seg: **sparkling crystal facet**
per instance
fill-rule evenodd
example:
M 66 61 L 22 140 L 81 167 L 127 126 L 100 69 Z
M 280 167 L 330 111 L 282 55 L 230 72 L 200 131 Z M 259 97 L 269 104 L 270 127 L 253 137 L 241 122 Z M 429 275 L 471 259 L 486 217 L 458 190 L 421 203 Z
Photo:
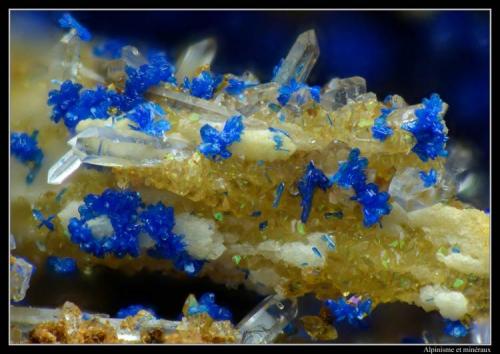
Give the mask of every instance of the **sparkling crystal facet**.
M 83 157 L 72 149 L 65 154 L 49 169 L 48 173 L 47 184 L 60 184 L 64 182 L 69 176 L 79 168 L 82 162 L 81 157 Z
M 63 36 L 53 50 L 54 51 L 54 55 L 57 59 L 53 60 L 49 68 L 49 74 L 51 79 L 60 81 L 71 80 L 73 81 L 77 79 L 81 65 L 80 60 L 80 47 L 81 41 L 75 29 L 72 29 Z
M 251 312 L 240 321 L 237 327 L 240 331 L 242 335 L 242 343 L 249 344 L 260 344 L 271 343 L 290 322 L 296 317 L 298 309 L 296 300 L 285 300 L 275 295 L 266 298 Z
M 182 92 L 176 92 L 165 87 L 157 87 L 150 90 L 150 93 L 164 98 L 178 107 L 186 108 L 195 113 L 202 114 L 215 115 L 225 120 L 230 117 L 238 114 L 238 112 L 231 110 L 207 100 L 201 99 Z
M 320 53 L 316 35 L 314 30 L 309 30 L 299 35 L 278 71 L 273 81 L 282 84 L 286 84 L 293 78 L 295 78 L 297 82 L 305 82 L 307 79 Z
M 179 59 L 176 66 L 177 67 L 176 78 L 178 82 L 182 82 L 186 76 L 191 79 L 195 75 L 198 68 L 205 65 L 210 66 L 215 56 L 217 48 L 216 41 L 212 38 L 207 38 L 188 47 L 184 53 Z
M 398 204 L 402 206 L 405 210 L 410 211 L 432 205 L 439 201 L 440 195 L 437 188 L 431 187 L 429 188 L 424 186 L 424 184 L 419 175 L 419 170 L 415 168 L 408 168 L 401 173 L 397 173 L 393 178 L 390 184 L 388 192 Z
M 325 90 L 321 97 L 321 103 L 326 109 L 331 110 L 339 108 L 348 103 L 348 100 L 353 100 L 360 95 L 366 93 L 366 80 L 360 77 L 357 76 L 343 79 L 335 78 L 331 80 L 326 86 Z

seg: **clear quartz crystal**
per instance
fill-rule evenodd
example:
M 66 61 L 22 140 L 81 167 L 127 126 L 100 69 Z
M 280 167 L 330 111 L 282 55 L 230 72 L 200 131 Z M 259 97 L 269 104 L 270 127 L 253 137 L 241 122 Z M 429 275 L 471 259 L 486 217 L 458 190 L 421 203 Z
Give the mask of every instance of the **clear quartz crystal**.
M 30 280 L 33 270 L 33 266 L 21 258 L 11 257 L 10 270 L 10 295 L 11 299 L 17 302 L 23 300 L 25 296 L 30 284 Z
M 240 332 L 242 336 L 242 343 L 249 344 L 261 344 L 272 343 L 281 332 L 297 315 L 298 309 L 296 299 L 284 299 L 276 295 L 271 295 L 266 298 L 238 323 L 237 328 Z
M 124 46 L 121 50 L 121 55 L 119 59 L 111 60 L 107 61 L 105 68 L 106 74 L 106 80 L 114 84 L 119 88 L 123 88 L 126 77 L 126 73 L 125 70 L 126 66 L 136 69 L 143 65 L 148 63 L 146 59 L 139 51 L 136 47 L 128 45 L 129 46 Z
M 208 38 L 189 46 L 177 62 L 176 67 L 177 67 L 176 78 L 178 82 L 183 82 L 184 78 L 187 77 L 191 79 L 195 74 L 198 68 L 206 65 L 210 65 L 215 57 L 217 46 L 216 41 L 212 38 Z
M 183 159 L 191 155 L 193 151 L 191 143 L 183 139 L 170 136 L 161 139 L 138 132 L 130 130 L 117 130 L 111 127 L 90 127 L 83 131 L 68 142 L 73 148 L 84 156 L 83 162 L 106 167 L 137 166 L 149 166 L 154 165 L 164 160 L 167 155 L 179 159 Z
M 271 83 L 260 84 L 249 88 L 245 90 L 244 95 L 244 102 L 246 103 L 239 107 L 238 110 L 244 116 L 248 117 L 260 111 L 267 110 L 270 103 L 272 103 L 279 107 L 279 105 L 277 101 L 279 86 L 276 82 L 269 82 Z
M 117 59 L 113 60 L 106 61 L 105 67 L 105 71 L 106 71 L 105 75 L 108 82 L 114 83 L 117 87 L 123 88 L 123 84 L 126 78 L 125 67 L 125 63 L 123 59 Z
M 150 166 L 160 163 L 168 156 L 177 159 L 185 159 L 193 153 L 194 149 L 190 142 L 178 137 L 171 136 L 161 139 L 131 130 L 117 130 L 112 127 L 89 127 L 68 141 L 68 143 L 73 148 L 64 155 L 49 169 L 48 178 L 48 184 L 60 184 L 79 168 L 82 162 L 98 166 L 109 167 L 136 166 Z
M 80 66 L 80 70 L 79 72 L 80 76 L 93 81 L 96 83 L 105 84 L 105 78 L 100 75 L 91 69 L 82 65 Z
M 397 203 L 407 211 L 411 211 L 430 206 L 436 203 L 440 200 L 441 194 L 439 190 L 439 186 L 424 187 L 424 184 L 419 175 L 419 170 L 415 168 L 407 168 L 407 169 L 394 175 L 389 186 L 388 192 Z
M 48 172 L 47 183 L 55 185 L 63 183 L 69 176 L 79 168 L 82 162 L 82 156 L 72 149 L 66 153 L 53 165 L 51 167 Z
M 320 53 L 319 47 L 315 32 L 314 30 L 309 30 L 299 35 L 284 61 L 278 71 L 273 81 L 282 84 L 286 84 L 293 78 L 295 78 L 297 82 L 305 82 L 318 58 Z
M 75 29 L 72 29 L 65 34 L 57 44 L 53 50 L 53 56 L 54 58 L 51 62 L 49 69 L 50 80 L 64 81 L 69 80 L 75 81 L 77 78 L 81 67 L 80 58 L 80 51 L 81 41 Z
M 183 92 L 178 92 L 166 87 L 157 87 L 150 90 L 149 93 L 166 99 L 174 108 L 183 109 L 187 109 L 192 113 L 196 113 L 201 115 L 205 114 L 206 115 L 218 116 L 222 119 L 225 120 L 230 117 L 238 114 L 238 112 L 234 110 L 228 109 L 213 102 L 208 100 L 197 98 Z
M 354 100 L 359 96 L 366 93 L 366 81 L 361 77 L 356 76 L 343 79 L 335 78 L 329 81 L 325 88 L 323 93 L 321 96 L 321 104 L 328 110 L 333 110 L 339 108 L 348 103 L 349 100 Z
M 454 176 L 458 177 L 460 175 L 469 170 L 473 167 L 474 159 L 474 154 L 472 149 L 467 146 L 463 144 L 457 143 L 452 143 L 447 146 L 448 155 L 445 166 L 447 172 Z

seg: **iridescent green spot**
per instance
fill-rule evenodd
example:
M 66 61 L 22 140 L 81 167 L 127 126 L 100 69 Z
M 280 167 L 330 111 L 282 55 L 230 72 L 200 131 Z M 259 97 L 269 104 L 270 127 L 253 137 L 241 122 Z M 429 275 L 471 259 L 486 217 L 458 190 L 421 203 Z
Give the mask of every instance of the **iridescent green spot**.
M 241 256 L 239 255 L 234 255 L 232 258 L 233 262 L 237 265 L 239 265 L 239 264 L 241 260 Z
M 214 213 L 214 218 L 217 220 L 221 222 L 223 222 L 223 216 L 222 212 L 218 212 Z
M 454 281 L 453 286 L 455 288 L 459 288 L 464 285 L 465 282 L 462 279 L 458 278 Z
M 385 269 L 389 269 L 389 262 L 391 262 L 387 259 L 383 259 L 382 261 L 382 265 L 383 265 Z
M 305 228 L 303 223 L 302 222 L 298 222 L 297 225 L 297 230 L 299 234 L 304 235 L 305 235 Z
M 398 246 L 399 242 L 400 241 L 396 240 L 392 242 L 389 244 L 390 247 L 395 248 Z

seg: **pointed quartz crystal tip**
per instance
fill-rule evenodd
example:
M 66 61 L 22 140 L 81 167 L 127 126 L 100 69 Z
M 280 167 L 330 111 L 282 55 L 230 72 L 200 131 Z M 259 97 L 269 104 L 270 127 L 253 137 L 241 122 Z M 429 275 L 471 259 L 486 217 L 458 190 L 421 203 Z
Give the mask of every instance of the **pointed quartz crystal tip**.
M 49 75 L 52 80 L 61 81 L 71 80 L 74 81 L 77 79 L 81 66 L 80 57 L 80 49 L 81 41 L 75 29 L 72 29 L 63 36 L 53 49 L 51 63 L 49 67 Z
M 237 326 L 242 336 L 242 343 L 247 344 L 261 344 L 272 343 L 281 332 L 297 315 L 298 309 L 296 299 L 283 299 L 276 295 L 270 295 L 259 304 L 246 316 L 239 322 Z
M 141 166 L 151 166 L 161 162 L 168 156 L 177 159 L 185 159 L 193 153 L 194 149 L 190 142 L 180 137 L 171 136 L 160 139 L 137 132 L 128 130 L 118 130 L 111 127 L 88 127 L 67 142 L 73 148 L 64 155 L 49 169 L 48 178 L 48 184 L 60 184 L 79 168 L 82 163 L 106 167 Z
M 82 162 L 81 157 L 74 150 L 70 150 L 65 154 L 53 165 L 51 167 L 48 172 L 47 183 L 53 185 L 57 185 L 62 183 L 74 172 L 79 168 Z
M 295 78 L 297 82 L 305 82 L 318 58 L 320 53 L 317 38 L 314 30 L 311 29 L 298 36 L 298 37 L 278 71 L 273 81 L 282 84 L 286 84 L 293 78 Z
M 207 38 L 192 45 L 187 48 L 184 53 L 177 62 L 176 67 L 177 67 L 176 78 L 178 82 L 182 82 L 185 77 L 192 78 L 195 74 L 198 68 L 202 66 L 211 65 L 216 53 L 217 48 L 216 41 L 212 38 Z

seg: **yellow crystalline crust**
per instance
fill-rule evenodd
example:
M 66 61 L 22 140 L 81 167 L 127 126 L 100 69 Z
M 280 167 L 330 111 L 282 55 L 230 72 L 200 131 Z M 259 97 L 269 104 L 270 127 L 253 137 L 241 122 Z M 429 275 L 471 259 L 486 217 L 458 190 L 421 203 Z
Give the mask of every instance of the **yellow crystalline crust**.
M 338 168 L 339 162 L 345 160 L 353 147 L 359 148 L 363 156 L 369 159 L 369 168 L 374 174 L 375 180 L 382 190 L 386 190 L 391 179 L 395 172 L 409 166 L 427 170 L 431 168 L 441 169 L 443 162 L 439 160 L 424 163 L 410 151 L 415 142 L 410 133 L 399 129 L 402 119 L 402 114 L 394 114 L 387 122 L 394 128 L 394 135 L 384 143 L 373 139 L 371 135 L 371 127 L 375 119 L 380 115 L 381 103 L 373 99 L 345 106 L 341 110 L 329 115 L 318 106 L 313 104 L 306 108 L 302 117 L 292 123 L 280 123 L 276 114 L 268 110 L 263 114 L 257 114 L 249 118 L 250 123 L 257 121 L 286 131 L 290 136 L 293 147 L 290 151 L 276 151 L 275 146 L 267 144 L 270 138 L 265 141 L 252 137 L 266 129 L 245 129 L 240 143 L 233 144 L 230 148 L 234 156 L 221 162 L 214 162 L 197 152 L 185 160 L 178 160 L 166 155 L 162 164 L 152 167 L 117 168 L 112 170 L 120 186 L 138 188 L 143 186 L 168 191 L 200 203 L 205 207 L 229 212 L 233 215 L 244 216 L 256 210 L 269 212 L 273 217 L 277 213 L 285 213 L 291 216 L 299 214 L 299 201 L 289 195 L 298 193 L 294 186 L 304 173 L 305 166 L 312 161 L 327 174 L 333 174 Z M 171 134 L 178 133 L 196 144 L 200 143 L 199 129 L 203 123 L 182 118 L 177 114 L 172 112 L 169 117 L 172 121 L 173 128 Z M 285 182 L 286 190 L 279 210 L 272 210 L 272 204 L 276 187 L 281 182 Z M 319 201 L 314 202 L 312 211 L 325 204 L 318 196 Z M 354 203 L 346 202 L 345 198 L 340 198 L 340 203 L 349 207 Z M 260 158 L 249 159 L 248 155 L 255 156 L 255 151 L 259 151 Z M 283 155 L 280 159 L 274 159 L 276 154 Z
M 60 203 L 54 202 L 55 192 L 48 192 L 35 204 L 47 215 L 60 212 L 70 201 L 81 200 L 87 193 L 100 193 L 107 187 L 131 187 L 140 192 L 147 203 L 162 200 L 165 204 L 174 206 L 176 214 L 191 213 L 206 220 L 214 220 L 214 214 L 223 215 L 215 223 L 218 232 L 223 236 L 225 249 L 219 258 L 205 264 L 202 274 L 229 286 L 245 283 L 248 287 L 264 293 L 275 291 L 289 297 L 313 292 L 321 299 L 337 297 L 348 291 L 372 298 L 375 306 L 379 303 L 399 301 L 416 304 L 427 310 L 438 310 L 446 318 L 459 319 L 481 316 L 487 313 L 489 300 L 489 216 L 454 200 L 409 213 L 394 203 L 391 215 L 382 218 L 383 227 L 364 228 L 360 206 L 350 199 L 352 191 L 333 187 L 328 192 L 316 191 L 311 214 L 306 225 L 300 223 L 300 198 L 294 185 L 301 176 L 308 161 L 312 160 L 328 174 L 335 172 L 350 150 L 350 145 L 359 145 L 353 139 L 360 132 L 342 135 L 344 129 L 337 131 L 323 129 L 317 143 L 307 151 L 305 142 L 289 159 L 260 163 L 246 160 L 236 155 L 218 164 L 197 153 L 187 160 L 166 159 L 163 165 L 152 168 L 114 169 L 112 174 L 92 171 L 80 171 L 69 186 Z M 132 273 L 144 268 L 154 269 L 176 274 L 169 261 L 156 260 L 148 257 L 118 259 L 111 257 L 98 259 L 82 252 L 70 242 L 57 217 L 55 233 L 36 228 L 27 201 L 18 200 L 13 203 L 14 234 L 43 240 L 47 248 L 46 253 L 76 257 L 82 270 L 100 263 Z M 443 174 L 442 160 L 423 164 L 415 154 L 409 152 L 413 143 L 405 137 L 405 132 L 395 130 L 393 145 L 367 141 L 360 152 L 369 159 L 368 176 L 385 191 L 395 172 L 410 166 L 427 170 L 432 166 Z M 25 243 L 21 240 L 19 249 L 32 254 L 35 262 L 44 258 L 33 242 Z M 277 209 L 272 207 L 276 186 L 283 181 L 287 185 Z M 302 133 L 288 129 L 295 141 L 307 141 L 313 134 L 306 126 Z M 357 118 L 346 109 L 367 109 L 363 104 L 348 105 L 343 111 L 352 126 Z M 330 234 L 336 243 L 335 250 L 330 250 L 320 236 L 324 234 Z M 343 211 L 343 219 L 323 217 L 325 212 L 334 212 Z M 321 257 L 313 256 L 312 246 L 320 251 Z M 250 215 L 256 209 L 263 213 L 258 218 Z M 268 227 L 261 231 L 258 224 L 268 221 Z M 342 138 L 350 143 L 326 142 Z M 458 254 L 451 252 L 454 247 L 461 250 Z M 332 117 L 339 123 L 343 119 Z
M 400 129 L 401 123 L 409 118 L 400 112 L 390 116 L 388 123 L 394 130 L 394 135 L 384 143 L 373 140 L 370 129 L 380 112 L 381 104 L 374 99 L 350 104 L 326 118 L 326 113 L 313 104 L 298 121 L 278 125 L 276 116 L 269 112 L 251 117 L 287 131 L 296 147 L 287 159 L 270 161 L 245 160 L 246 150 L 233 148 L 233 157 L 217 164 L 196 153 L 186 161 L 166 158 L 164 164 L 158 167 L 113 169 L 118 185 L 136 188 L 151 187 L 180 195 L 194 202 L 196 211 L 209 218 L 216 212 L 224 213 L 224 221 L 218 225 L 221 232 L 237 236 L 237 240 L 228 240 L 227 250 L 218 260 L 207 265 L 205 271 L 218 281 L 229 283 L 232 256 L 242 256 L 237 268 L 257 270 L 258 276 L 250 277 L 251 287 L 275 290 L 287 296 L 297 296 L 312 292 L 321 298 L 329 298 L 347 292 L 369 295 L 375 303 L 401 301 L 417 304 L 427 310 L 437 309 L 450 318 L 463 318 L 467 314 L 475 315 L 488 310 L 488 217 L 480 211 L 469 209 L 457 202 L 452 202 L 455 207 L 439 204 L 420 212 L 407 213 L 396 205 L 391 216 L 383 218 L 383 227 L 363 227 L 360 207 L 350 199 L 352 192 L 333 187 L 329 192 L 316 191 L 312 211 L 306 226 L 299 223 L 300 202 L 295 185 L 304 172 L 304 167 L 311 160 L 327 174 L 335 172 L 341 161 L 345 161 L 351 148 L 358 147 L 369 162 L 368 177 L 386 191 L 395 172 L 412 166 L 426 171 L 433 166 L 441 175 L 444 171 L 442 158 L 425 164 L 410 150 L 415 143 L 410 134 Z M 307 242 L 308 236 L 315 233 L 328 233 L 335 236 L 336 248 L 333 252 L 318 245 L 325 260 L 319 268 L 305 263 L 298 267 L 297 260 L 287 262 L 282 244 L 297 242 L 312 246 L 315 242 Z M 198 142 L 199 126 L 182 119 L 176 121 L 174 116 L 174 130 Z M 286 187 L 278 208 L 272 208 L 276 186 L 283 181 Z M 342 220 L 324 218 L 324 213 L 342 210 L 344 215 Z M 459 246 L 462 252 L 459 256 L 449 255 L 453 246 Z M 442 222 L 449 225 L 446 229 L 452 236 L 442 234 Z M 263 231 L 259 229 L 259 223 L 266 220 L 269 225 Z M 263 214 L 257 218 L 250 216 L 256 209 Z M 243 135 L 241 145 L 245 143 L 245 134 L 253 134 L 247 130 Z M 438 301 L 434 302 L 429 294 L 435 295 Z M 260 148 L 248 145 L 247 150 Z M 469 228 L 463 238 L 465 225 Z M 242 276 L 237 273 L 233 276 L 238 279 Z
M 13 183 L 11 206 L 11 231 L 18 245 L 16 251 L 40 267 L 48 255 L 74 257 L 84 274 L 90 274 L 93 266 L 100 264 L 126 272 L 133 273 L 145 268 L 164 271 L 172 276 L 185 276 L 174 271 L 171 262 L 147 257 L 117 259 L 111 256 L 99 259 L 85 253 L 70 241 L 58 217 L 54 218 L 55 232 L 49 232 L 45 227 L 39 228 L 31 213 L 33 207 L 40 209 L 44 215 L 57 214 L 73 201 L 81 201 L 88 193 L 100 193 L 107 188 L 131 187 L 139 191 L 147 204 L 161 200 L 166 204 L 174 206 L 176 213 L 190 213 L 212 221 L 216 212 L 222 213 L 223 221 L 215 221 L 218 232 L 223 235 L 225 250 L 219 258 L 205 265 L 202 274 L 231 287 L 241 283 L 262 292 L 276 291 L 287 296 L 297 296 L 311 292 L 322 298 L 331 298 L 350 292 L 371 297 L 376 305 L 383 302 L 401 301 L 416 304 L 427 310 L 438 310 L 449 317 L 465 319 L 485 315 L 489 309 L 489 216 L 455 201 L 408 213 L 394 205 L 390 215 L 382 218 L 383 229 L 376 226 L 368 229 L 363 226 L 360 206 L 349 199 L 353 192 L 332 187 L 328 192 L 316 191 L 310 216 L 306 225 L 299 224 L 300 202 L 294 183 L 303 175 L 305 165 L 311 160 L 328 175 L 335 172 L 340 161 L 345 160 L 350 149 L 357 146 L 369 161 L 368 179 L 377 183 L 381 190 L 386 190 L 395 172 L 411 167 L 428 171 L 432 166 L 442 175 L 444 162 L 440 159 L 424 163 L 410 150 L 415 142 L 410 134 L 398 128 L 407 117 L 402 114 L 391 114 L 387 122 L 394 130 L 394 135 L 382 143 L 371 138 L 370 129 L 383 104 L 373 99 L 347 105 L 330 116 L 315 105 L 307 106 L 301 118 L 280 123 L 277 115 L 268 111 L 255 114 L 252 118 L 287 131 L 292 138 L 293 153 L 270 151 L 259 159 L 243 159 L 244 153 L 259 151 L 258 146 L 245 145 L 245 132 L 241 145 L 235 144 L 231 147 L 234 156 L 220 163 L 210 161 L 198 153 L 183 161 L 177 161 L 166 155 L 163 165 L 149 168 L 113 169 L 112 174 L 82 169 L 72 177 L 67 190 L 59 202 L 54 201 L 59 187 L 47 187 L 43 178 L 38 178 L 29 189 L 20 183 Z M 37 86 L 27 79 L 27 66 L 15 65 L 11 129 L 26 131 L 36 128 L 40 129 L 40 144 L 47 158 L 39 176 L 46 176 L 47 170 L 67 148 L 62 136 L 66 136 L 64 127 L 36 117 L 50 115 L 45 100 L 48 88 Z M 178 133 L 198 144 L 201 122 L 188 119 L 189 115 L 173 111 L 160 101 L 168 113 L 173 133 Z M 336 245 L 335 252 L 312 236 L 316 234 L 332 234 Z M 286 186 L 278 208 L 273 208 L 274 192 L 280 181 Z M 11 181 L 24 179 L 26 172 L 12 161 Z M 342 219 L 324 219 L 324 213 L 339 211 L 345 215 Z M 310 258 L 313 244 L 321 251 L 321 258 Z M 39 101 L 32 105 L 25 105 L 27 92 Z M 286 245 L 305 246 L 294 254 Z M 268 220 L 266 230 L 259 231 L 259 223 Z M 17 55 L 17 59 L 39 58 L 39 56 Z M 259 217 L 249 216 L 257 209 L 263 214 Z M 282 154 L 271 162 L 271 155 Z M 452 252 L 455 246 L 461 253 Z

